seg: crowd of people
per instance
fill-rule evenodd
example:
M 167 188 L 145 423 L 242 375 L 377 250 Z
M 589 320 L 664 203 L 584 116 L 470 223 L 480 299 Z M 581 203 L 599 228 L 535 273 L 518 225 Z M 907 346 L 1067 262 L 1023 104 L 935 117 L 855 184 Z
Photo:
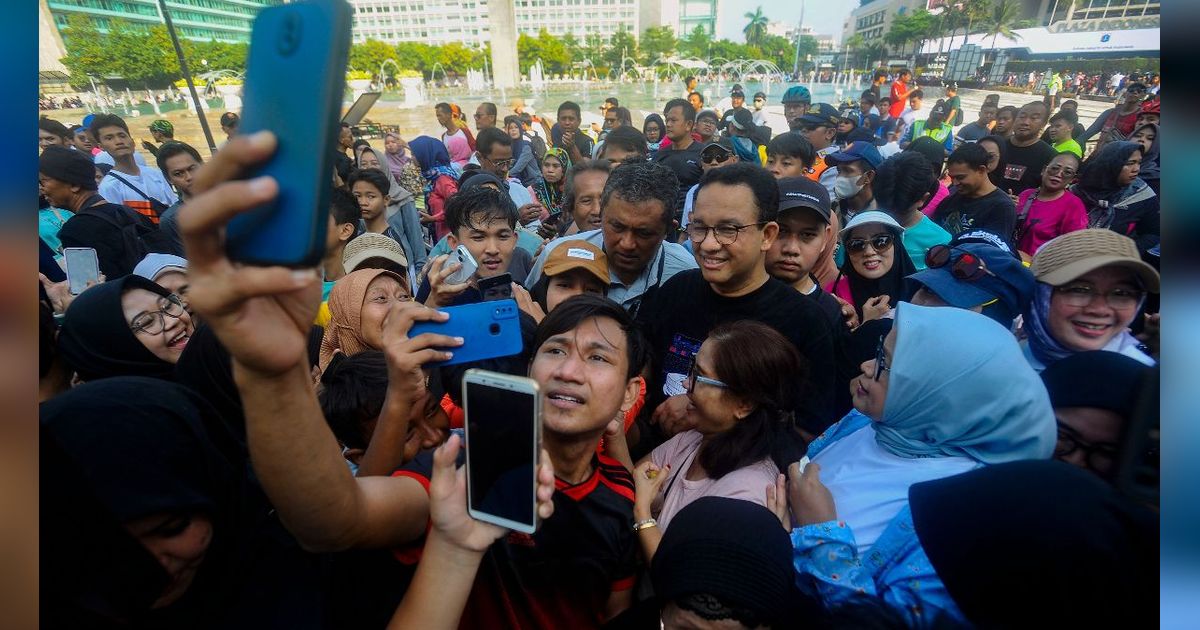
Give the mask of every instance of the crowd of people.
M 1158 551 L 1159 109 L 1143 84 L 1085 130 L 1066 101 L 1056 113 L 1042 100 L 1002 109 L 990 98 L 967 125 L 954 86 L 929 108 L 906 70 L 891 85 L 882 70 L 855 103 L 840 108 L 792 85 L 781 98 L 788 129 L 770 130 L 760 114 L 768 97 L 734 86 L 723 110 L 705 109 L 696 85 L 643 118 L 609 97 L 599 134 L 584 128 L 580 104 L 563 101 L 552 119 L 481 103 L 472 117 L 452 102 L 433 107 L 441 133 L 369 143 L 343 124 L 335 146 L 318 150 L 332 180 L 323 257 L 315 268 L 259 267 L 230 261 L 223 230 L 232 218 L 276 197 L 276 181 L 246 175 L 273 154 L 284 131 L 238 134 L 236 117 L 221 121 L 230 139 L 208 161 L 157 120 L 140 152 L 126 121 L 112 114 L 92 114 L 78 126 L 43 117 L 39 125 L 40 358 L 42 540 L 42 620 L 50 627 L 799 628 L 1140 625 L 1158 612 Z M 464 372 L 472 367 L 529 377 L 541 385 L 542 450 L 535 477 L 539 528 L 531 535 L 470 518 L 462 459 L 464 444 Z M 438 368 L 464 341 L 412 329 L 487 298 L 499 278 L 520 308 L 520 353 Z M 69 248 L 94 248 L 101 274 L 80 291 L 66 279 Z M 478 265 L 465 282 L 451 253 L 462 246 Z

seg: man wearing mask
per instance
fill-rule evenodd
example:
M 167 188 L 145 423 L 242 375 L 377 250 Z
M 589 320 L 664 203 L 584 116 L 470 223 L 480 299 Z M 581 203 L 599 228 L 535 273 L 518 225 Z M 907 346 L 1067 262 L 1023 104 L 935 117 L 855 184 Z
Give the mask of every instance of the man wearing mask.
M 819 103 L 810 107 L 807 113 L 799 118 L 800 125 L 799 132 L 811 143 L 817 154 L 812 171 L 807 177 L 825 186 L 831 197 L 835 196 L 834 185 L 838 169 L 825 161 L 827 156 L 837 151 L 838 147 L 834 144 L 839 120 L 839 113 L 831 104 Z
M 753 121 L 755 125 L 762 126 L 766 124 L 764 107 L 766 99 L 766 94 L 760 91 L 755 94 L 753 98 Z
M 872 187 L 876 170 L 883 160 L 877 149 L 870 141 L 855 141 L 843 151 L 830 154 L 826 158 L 826 164 L 837 169 L 834 185 L 834 198 L 837 202 L 842 226 L 860 212 L 877 209 L 873 194 Z
M 1034 101 L 1022 106 L 1017 114 L 1012 135 L 1001 152 L 1004 160 L 997 168 L 1001 178 L 1000 189 L 1015 199 L 1022 191 L 1040 186 L 1042 169 L 1057 155 L 1055 149 L 1040 139 L 1041 134 L 1049 116 L 1049 109 L 1043 101 Z
M 807 112 L 811 103 L 811 96 L 807 87 L 798 85 L 789 88 L 784 94 L 781 100 L 786 120 L 790 131 L 796 132 L 801 130 L 803 123 L 801 119 Z
M 612 171 L 606 182 L 601 198 L 601 228 L 561 238 L 547 244 L 525 280 L 525 287 L 534 287 L 541 277 L 548 255 L 558 247 L 570 247 L 574 241 L 584 240 L 602 249 L 606 253 L 610 278 L 607 297 L 635 315 L 640 308 L 644 297 L 652 294 L 668 280 L 681 271 L 697 267 L 694 258 L 682 245 L 664 240 L 674 224 L 676 193 L 675 176 L 667 166 L 651 162 L 622 163 Z
M 696 112 L 688 101 L 681 99 L 673 99 L 666 104 L 663 113 L 667 136 L 671 142 L 670 146 L 661 149 L 654 154 L 653 161 L 669 168 L 675 173 L 678 190 L 674 210 L 677 217 L 682 211 L 688 189 L 699 182 L 701 174 L 700 155 L 702 145 L 693 139 L 692 134 L 696 118 Z

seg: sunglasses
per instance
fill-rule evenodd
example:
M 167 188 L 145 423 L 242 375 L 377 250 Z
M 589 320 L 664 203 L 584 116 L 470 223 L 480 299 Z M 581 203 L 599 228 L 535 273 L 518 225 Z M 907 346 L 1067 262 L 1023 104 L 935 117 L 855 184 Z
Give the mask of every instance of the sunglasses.
M 729 159 L 729 157 L 733 154 L 729 152 L 720 152 L 714 151 L 702 155 L 702 161 L 706 164 L 714 164 L 723 162 Z
M 928 268 L 940 268 L 950 264 L 950 271 L 953 277 L 959 280 L 972 282 L 980 279 L 987 274 L 997 278 L 995 273 L 988 269 L 983 260 L 968 252 L 963 252 L 956 258 L 952 260 L 954 248 L 946 245 L 935 245 L 926 252 L 925 259 Z
M 851 239 L 845 243 L 846 250 L 851 253 L 859 253 L 864 252 L 868 244 L 878 253 L 883 253 L 889 250 L 892 246 L 894 242 L 894 236 L 889 234 L 881 234 L 873 236 L 869 239 L 857 238 Z

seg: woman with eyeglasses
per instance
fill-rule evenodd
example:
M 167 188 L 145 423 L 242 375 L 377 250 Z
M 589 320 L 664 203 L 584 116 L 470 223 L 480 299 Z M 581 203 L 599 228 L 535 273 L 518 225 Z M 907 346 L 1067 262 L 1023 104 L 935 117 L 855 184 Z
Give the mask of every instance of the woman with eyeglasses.
M 824 290 L 834 294 L 854 307 L 860 323 L 884 317 L 898 302 L 907 297 L 904 279 L 916 270 L 903 244 L 904 229 L 888 214 L 878 211 L 869 211 L 856 214 L 840 232 L 841 247 L 845 253 L 844 261 L 835 280 Z
M 687 392 L 689 418 L 694 419 L 696 428 L 678 434 L 649 453 L 635 468 L 636 497 L 634 507 L 635 527 L 647 559 L 652 558 L 672 518 L 690 503 L 704 496 L 718 496 L 765 504 L 764 488 L 772 487 L 779 472 L 802 453 L 792 428 L 791 399 L 795 380 L 804 378 L 805 367 L 793 345 L 773 328 L 756 321 L 736 321 L 715 327 L 693 357 L 693 363 L 683 384 Z
M 1083 468 L 1111 482 L 1118 462 L 1123 440 L 1144 389 L 1154 382 L 1147 378 L 1152 369 L 1134 359 L 1113 352 L 1092 351 L 1077 353 L 1053 364 L 1041 373 L 1055 413 L 1058 431 L 1055 459 Z
M 660 115 L 656 113 L 652 113 L 646 117 L 643 126 L 643 132 L 647 141 L 648 152 L 652 155 L 660 149 L 665 131 L 665 123 Z
M 1144 155 L 1142 145 L 1136 142 L 1120 141 L 1107 144 L 1085 161 L 1080 171 L 1078 183 L 1071 187 L 1072 192 L 1079 197 L 1088 213 L 1088 227 L 1108 229 L 1131 238 L 1136 242 L 1139 251 L 1146 252 L 1159 244 L 1160 234 L 1159 198 L 1151 187 L 1139 177 Z
M 58 339 L 59 351 L 81 381 L 90 381 L 117 376 L 147 376 L 171 380 L 174 367 L 194 331 L 193 321 L 179 297 L 152 281 L 138 275 L 131 275 L 91 287 L 79 295 L 68 307 Z
M 862 363 L 862 373 L 851 382 L 854 410 L 808 445 L 808 457 L 789 467 L 786 485 L 782 474 L 768 491 L 768 503 L 791 533 L 797 582 L 830 609 L 864 595 L 880 598 L 915 627 L 928 627 L 934 619 L 964 625 L 964 615 L 935 571 L 916 532 L 909 504 L 910 486 L 960 474 L 988 465 L 1027 459 L 1049 459 L 1055 446 L 1055 425 L 1049 399 L 1035 372 L 1020 361 L 1020 350 L 1009 331 L 984 316 L 961 309 L 925 307 L 901 303 L 891 332 L 879 339 L 875 358 Z
M 1040 187 L 1026 190 L 1019 195 L 1016 205 L 1016 232 L 1013 238 L 1020 252 L 1032 257 L 1043 244 L 1056 237 L 1075 230 L 1085 229 L 1088 225 L 1087 212 L 1079 198 L 1068 189 L 1079 172 L 1081 161 L 1074 153 L 1062 152 L 1055 156 L 1042 170 Z
M 1038 282 L 1030 308 L 1024 317 L 1025 349 L 1027 361 L 1039 372 L 1051 365 L 1076 353 L 1097 350 L 1117 352 L 1147 365 L 1155 365 L 1155 360 L 1128 330 L 1142 310 L 1147 294 L 1159 292 L 1159 274 L 1154 268 L 1142 260 L 1132 240 L 1108 230 L 1086 229 L 1062 235 L 1045 244 L 1034 257 L 1031 269 Z

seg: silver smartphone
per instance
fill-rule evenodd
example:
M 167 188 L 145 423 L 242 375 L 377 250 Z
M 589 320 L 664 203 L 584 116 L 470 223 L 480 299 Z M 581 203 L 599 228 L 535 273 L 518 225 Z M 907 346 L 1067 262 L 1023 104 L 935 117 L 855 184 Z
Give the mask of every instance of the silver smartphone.
M 455 251 L 451 253 L 445 264 L 448 266 L 454 263 L 461 263 L 461 268 L 446 278 L 446 282 L 450 284 L 460 284 L 469 281 L 475 274 L 478 268 L 477 263 L 465 245 L 460 244 Z
M 87 288 L 89 283 L 99 281 L 98 259 L 95 248 L 64 248 L 65 269 L 68 281 L 68 288 L 71 295 L 78 295 Z
M 466 443 L 466 471 L 469 515 L 473 518 L 527 534 L 533 534 L 538 526 L 536 490 L 536 474 L 541 444 L 541 418 L 542 400 L 538 385 L 533 379 L 471 368 L 465 373 L 463 381 L 464 420 Z

